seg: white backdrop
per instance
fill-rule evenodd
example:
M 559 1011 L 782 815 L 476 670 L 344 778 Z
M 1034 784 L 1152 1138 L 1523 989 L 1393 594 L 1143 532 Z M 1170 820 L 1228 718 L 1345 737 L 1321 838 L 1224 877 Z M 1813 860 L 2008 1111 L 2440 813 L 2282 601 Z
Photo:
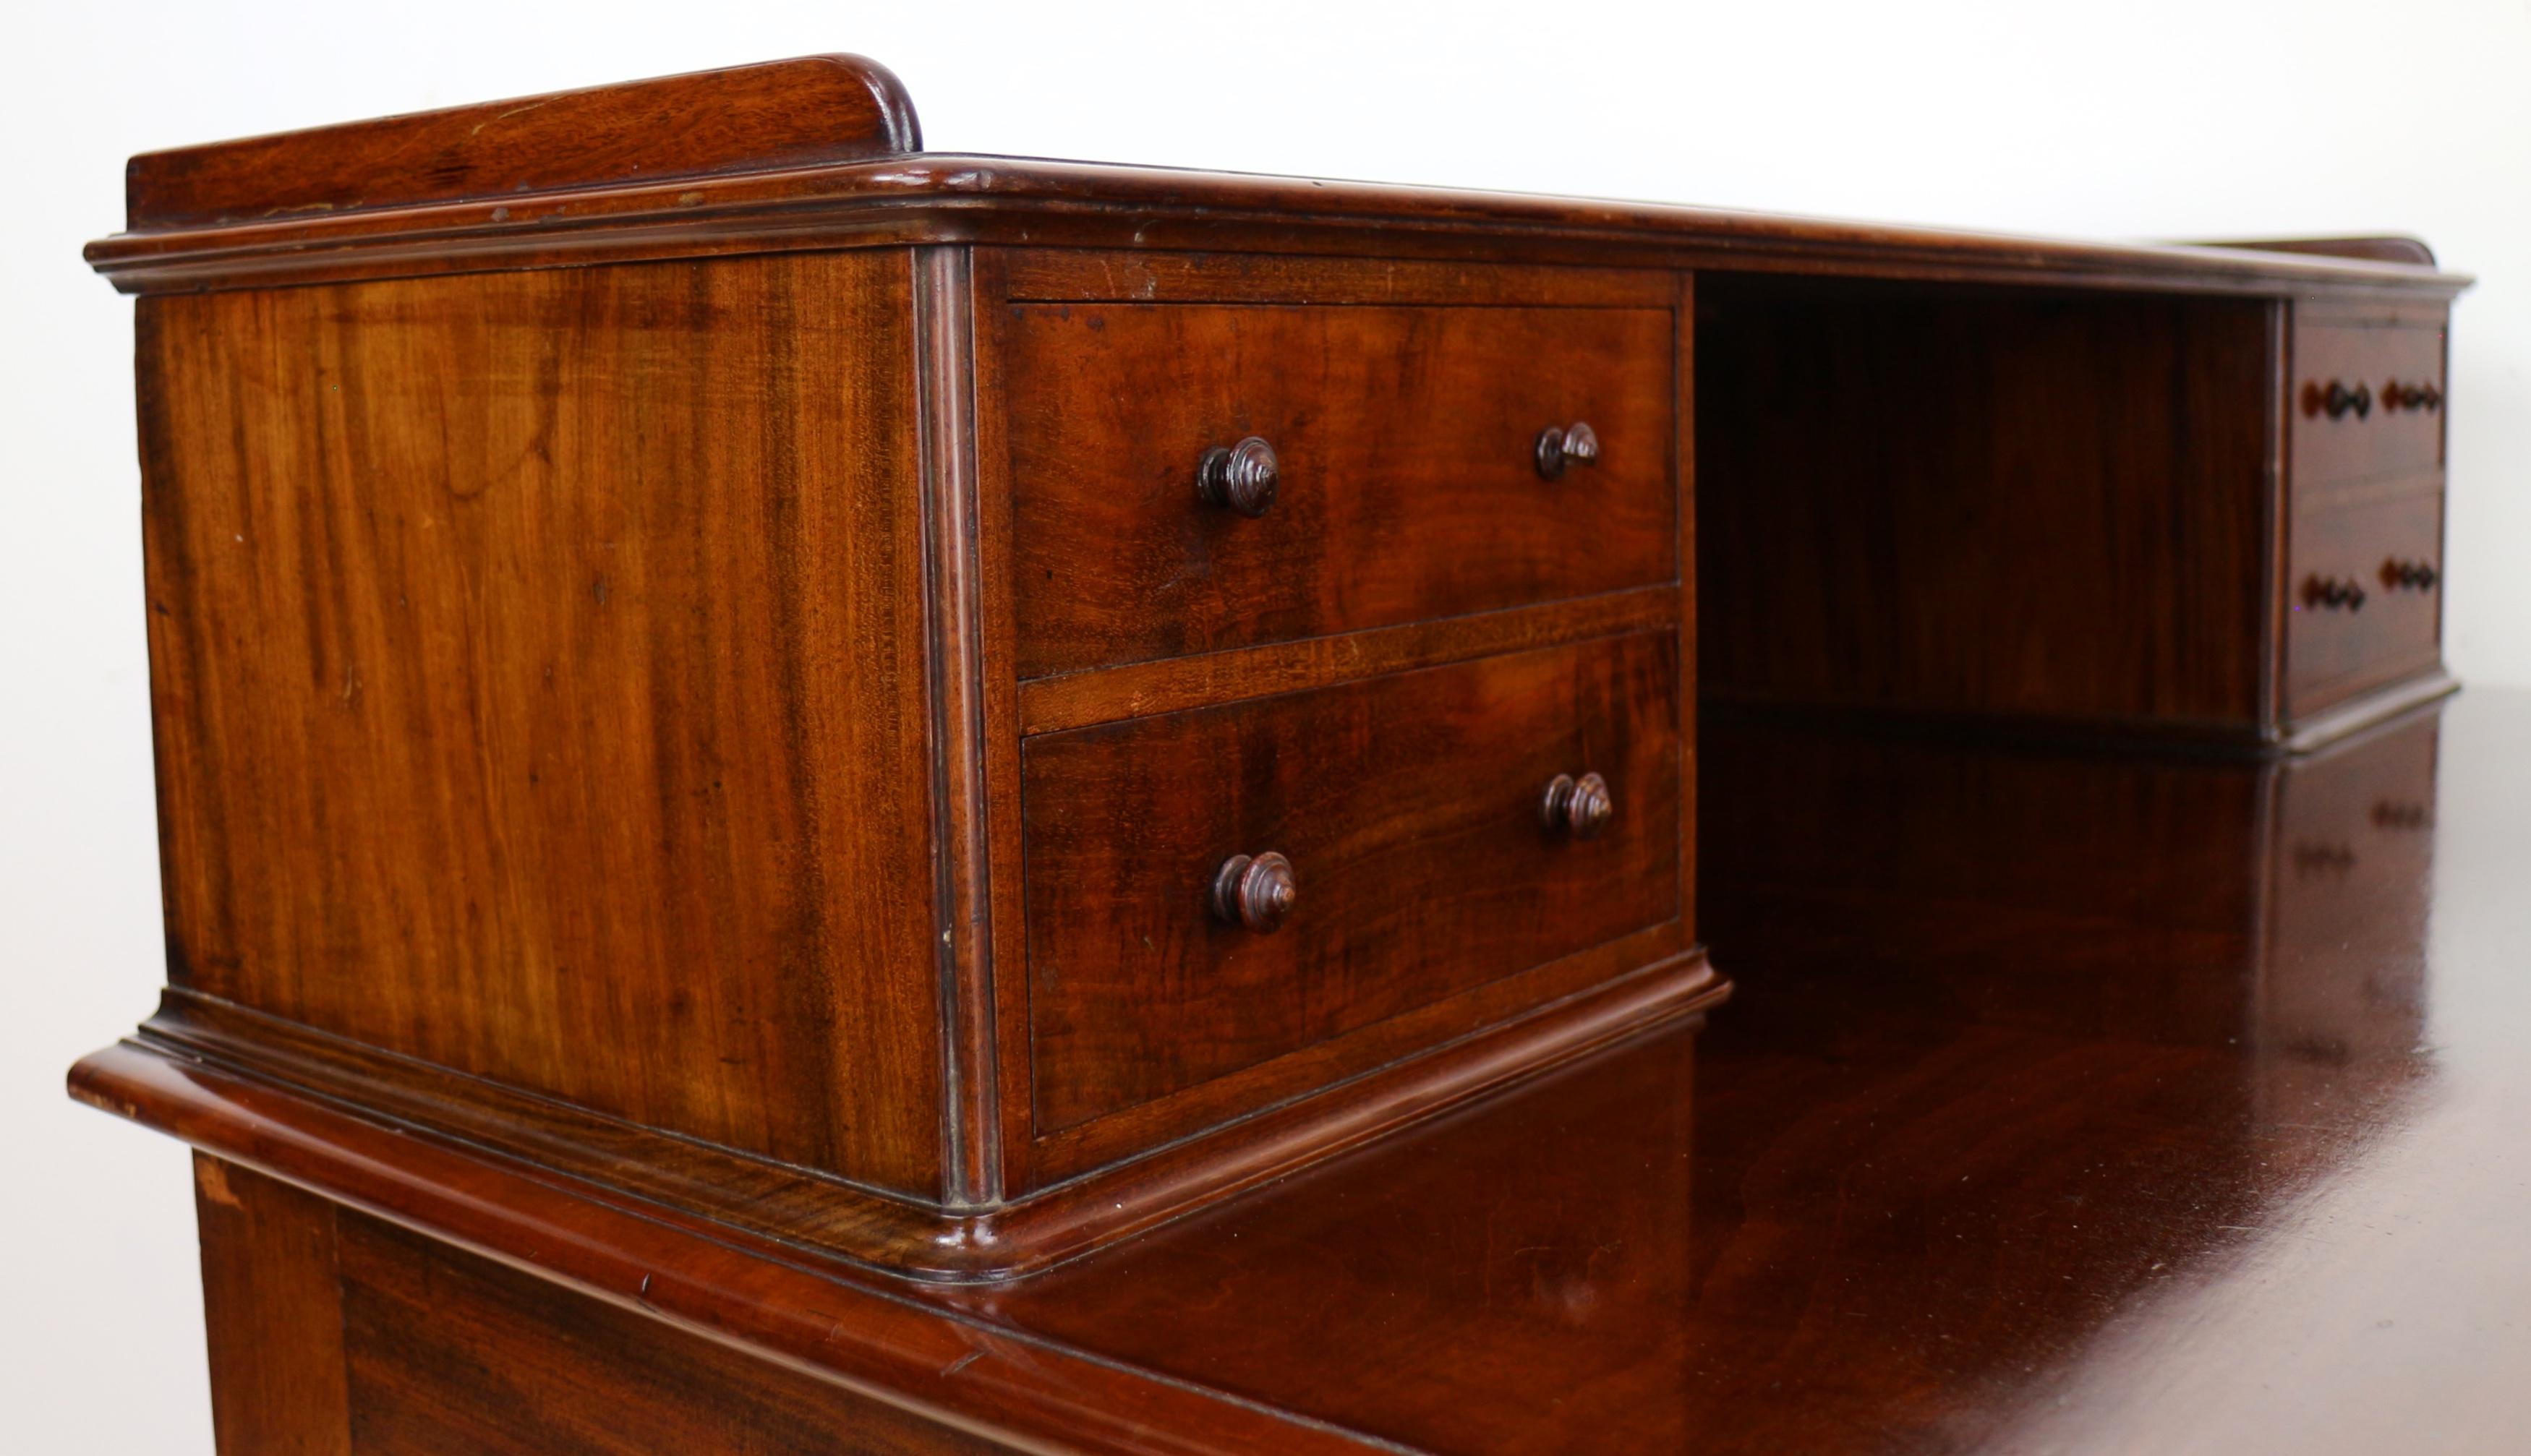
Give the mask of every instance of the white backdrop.
M 22 0 L 0 24 L 6 201 L 0 239 L 0 1427 L 10 1449 L 48 1454 L 210 1451 L 188 1177 L 177 1146 L 65 1101 L 62 1070 L 146 1013 L 161 976 L 131 400 L 129 305 L 84 268 L 80 244 L 119 226 L 123 157 L 157 146 L 824 50 L 870 53 L 906 80 L 932 147 L 1582 194 L 2075 235 L 2199 237 L 2412 230 L 2484 283 L 2458 303 L 2451 363 L 2447 655 L 2466 682 L 2531 686 L 2531 414 L 2523 410 L 2531 345 L 2531 6 L 2526 0 L 2176 0 L 2104 7 L 1956 3 L 1422 5 L 1340 3 L 858 6 L 830 3 L 447 0 L 401 15 L 384 5 L 141 0 L 71 6 Z

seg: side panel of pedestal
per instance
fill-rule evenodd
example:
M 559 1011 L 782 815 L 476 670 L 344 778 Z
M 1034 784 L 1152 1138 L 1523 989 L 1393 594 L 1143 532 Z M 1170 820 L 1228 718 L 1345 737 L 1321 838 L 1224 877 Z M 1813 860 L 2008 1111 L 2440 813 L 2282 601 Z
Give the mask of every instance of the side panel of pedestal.
M 910 256 L 903 249 L 509 272 L 148 298 L 138 310 L 146 583 L 171 983 L 189 991 L 639 1124 L 928 1199 L 940 1194 L 940 1066 Z

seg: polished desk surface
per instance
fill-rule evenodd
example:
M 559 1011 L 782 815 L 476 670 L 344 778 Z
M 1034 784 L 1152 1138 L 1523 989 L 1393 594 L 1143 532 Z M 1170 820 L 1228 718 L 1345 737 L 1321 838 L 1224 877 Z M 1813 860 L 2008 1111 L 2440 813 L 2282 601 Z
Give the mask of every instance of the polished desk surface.
M 1892 940 L 1820 903 L 1796 921 L 1769 911 L 1767 886 L 1706 891 L 1715 943 L 1742 989 L 1697 1039 L 1660 1036 L 1367 1154 L 1035 1279 L 937 1295 L 989 1319 L 1407 1446 L 1469 1450 L 2496 1450 L 2531 1444 L 2531 695 L 2482 692 L 2393 729 L 2441 785 L 2418 852 L 2390 880 L 2331 882 L 2327 847 L 2278 843 L 2264 868 L 2194 862 L 2228 855 L 2236 824 L 2190 822 L 2257 800 L 2256 768 L 2068 759 L 2062 840 L 2084 846 L 2099 802 L 2153 800 L 2163 845 L 2098 843 L 2100 890 L 2050 881 L 2008 833 L 1947 871 L 2019 903 L 1948 902 Z M 2257 1018 L 2302 976 L 2342 976 L 2342 940 L 2313 945 L 2257 912 L 2235 932 L 2206 907 L 2297 873 L 2383 903 L 2336 907 L 2390 929 L 2389 953 L 2362 969 L 2362 995 L 2389 1035 L 2323 1046 L 2262 1033 Z M 1708 748 L 1708 802 L 1769 787 Z
M 930 1286 L 839 1265 L 585 1190 L 166 1056 L 126 1048 L 90 1059 L 82 1095 L 183 1135 L 216 1154 L 656 1318 L 1041 1450 L 2492 1451 L 2531 1444 L 2531 694 L 2479 691 L 2283 766 L 1782 732 L 1709 722 L 1703 738 L 1704 924 L 1741 990 L 1698 1036 L 1667 1030 L 1134 1240 L 1016 1282 Z

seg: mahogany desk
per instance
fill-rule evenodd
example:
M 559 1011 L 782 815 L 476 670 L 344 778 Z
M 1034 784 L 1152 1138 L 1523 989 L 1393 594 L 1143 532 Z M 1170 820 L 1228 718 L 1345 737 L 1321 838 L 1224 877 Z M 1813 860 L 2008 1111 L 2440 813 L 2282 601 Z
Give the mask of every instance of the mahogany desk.
M 1001 1285 L 940 1288 L 848 1273 L 639 1212 L 215 1075 L 118 1053 L 99 1090 L 196 1142 L 223 1449 L 505 1452 L 988 1449 L 1194 1450 L 2499 1451 L 2531 1428 L 2531 1263 L 2521 1247 L 2531 1000 L 2519 947 L 2530 942 L 2531 694 L 2476 692 L 2314 757 L 2268 766 L 1822 737 L 1711 746 L 1713 818 L 1737 825 L 1802 806 L 1748 876 L 1708 876 L 1706 906 L 1743 989 L 1700 1038 L 1659 1031 L 1560 1075 L 1054 1271 Z M 1846 797 L 1827 823 L 1812 813 L 1824 778 Z M 333 1193 L 329 1203 L 227 1158 Z
M 2346 839 L 2424 842 L 2439 645 L 2447 272 L 2406 239 L 2191 249 L 2060 244 L 1587 202 L 924 153 L 904 90 L 872 62 L 829 56 L 138 156 L 126 230 L 88 253 L 138 304 L 142 502 L 171 983 L 158 1016 L 73 1073 L 74 1093 L 197 1143 L 222 1444 L 240 1450 L 956 1448 L 984 1440 L 1120 1450 L 1722 1441 L 1737 1419 L 1887 1433 L 1926 1373 L 1823 1345 L 1858 1407 L 1723 1413 L 1751 1350 L 1726 1335 L 1741 1268 L 1701 1264 L 1699 1166 L 1817 1097 L 1761 1053 L 2001 1025 L 2106 1042 L 2078 1107 L 1955 1113 L 2003 1178 L 2044 1178 L 2096 1113 L 2151 1128 L 2165 1046 L 2302 1048 L 2324 1069 L 2416 1040 L 2379 957 L 2411 956 L 2416 875 Z M 2266 1054 L 2230 1122 L 2211 1085 L 2165 1149 L 2171 1188 L 2249 1156 L 2317 1158 L 2288 1053 Z M 1977 1343 L 1987 1308 L 1943 1310 L 1951 1250 L 1924 1242 L 1879 1273 L 1928 1340 Z M 1695 1066 L 1690 1039 L 1727 991 L 1707 943 L 1781 1004 Z M 2053 1042 L 1997 1047 L 1974 1078 L 1997 1096 L 2056 1094 Z M 1881 958 L 1868 1033 L 1801 988 Z M 2051 1240 L 2046 1267 L 2098 1303 L 2110 1250 Z M 1870 1148 L 1828 1142 L 1785 1177 L 1870 1183 Z M 1796 1199 L 1785 1250 L 1843 1237 Z M 1936 1139 L 1892 1158 L 1980 1178 Z

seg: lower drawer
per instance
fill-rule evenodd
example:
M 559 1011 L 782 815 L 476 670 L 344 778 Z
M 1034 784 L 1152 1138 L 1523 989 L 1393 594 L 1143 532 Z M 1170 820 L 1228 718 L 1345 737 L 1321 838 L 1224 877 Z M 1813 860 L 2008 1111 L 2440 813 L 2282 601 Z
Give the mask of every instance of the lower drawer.
M 2303 506 L 2294 517 L 2288 554 L 2285 697 L 2288 718 L 2300 718 L 2347 698 L 2431 668 L 2439 661 L 2443 499 L 2441 489 L 2427 485 L 2412 493 L 2343 505 Z
M 1265 1062 L 1678 917 L 1681 905 L 1679 648 L 1666 629 L 1403 673 L 1341 686 L 1036 737 L 1023 747 L 1024 868 L 1035 1127 L 1041 1137 Z M 1551 782 L 1594 773 L 1603 779 L 1614 812 L 1592 834 L 1543 812 Z M 1297 891 L 1275 924 L 1269 873 L 1215 893 L 1225 863 L 1279 854 Z

